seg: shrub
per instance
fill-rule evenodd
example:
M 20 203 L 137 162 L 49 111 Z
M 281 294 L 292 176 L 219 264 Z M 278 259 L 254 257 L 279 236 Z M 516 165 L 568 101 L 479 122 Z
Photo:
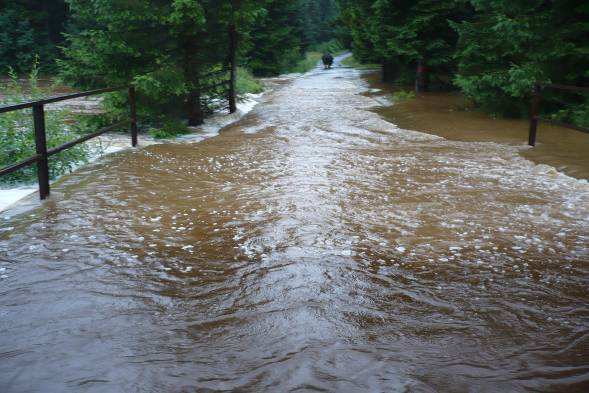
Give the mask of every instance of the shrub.
M 564 122 L 568 123 L 585 128 L 589 128 L 589 99 L 583 103 L 577 105 L 573 105 L 569 108 L 563 109 L 551 115 L 550 117 L 555 120 Z
M 260 93 L 264 91 L 264 87 L 262 85 L 253 75 L 247 68 L 240 67 L 237 74 L 236 89 L 238 94 L 241 95 L 249 93 L 255 94 Z
M 394 102 L 400 102 L 408 100 L 415 98 L 415 93 L 412 91 L 402 91 L 402 90 L 393 93 L 392 97 Z
M 345 49 L 338 40 L 333 39 L 329 41 L 312 46 L 310 51 L 324 53 L 328 52 L 335 56 L 345 52 Z
M 349 67 L 360 69 L 371 69 L 380 68 L 380 65 L 378 64 L 365 63 L 360 61 L 354 56 L 353 55 L 344 59 L 341 63 L 343 65 Z
M 27 109 L 0 114 L 0 167 L 9 166 L 35 155 L 36 151 L 33 127 L 32 110 Z M 82 134 L 83 126 L 74 127 L 68 124 L 73 117 L 68 110 L 45 110 L 46 133 L 48 148 L 56 147 L 77 138 Z M 7 105 L 41 97 L 47 94 L 38 85 L 38 61 L 35 61 L 28 78 L 28 90 L 26 93 L 19 81 L 16 73 L 11 69 L 9 74 L 10 78 L 2 87 L 3 97 L 0 98 L 0 104 Z M 51 179 L 73 170 L 80 163 L 87 162 L 90 153 L 89 147 L 84 144 L 80 144 L 51 157 L 49 163 Z M 33 182 L 36 178 L 36 169 L 34 165 L 22 169 L 9 175 L 0 178 L 0 183 L 7 184 L 19 182 Z
M 300 60 L 296 65 L 289 70 L 291 72 L 300 73 L 304 73 L 312 70 L 317 67 L 318 62 L 321 60 L 322 54 L 321 52 L 307 52 L 304 59 Z
M 191 131 L 185 124 L 180 121 L 176 119 L 166 119 L 161 128 L 155 128 L 150 130 L 149 134 L 156 139 L 168 139 L 177 137 L 177 136 L 189 134 Z

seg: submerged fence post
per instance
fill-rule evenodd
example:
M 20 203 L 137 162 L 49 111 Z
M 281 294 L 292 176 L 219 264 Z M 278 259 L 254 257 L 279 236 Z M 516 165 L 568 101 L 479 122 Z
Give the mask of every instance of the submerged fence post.
M 37 172 L 38 178 L 40 199 L 43 200 L 47 198 L 50 193 L 49 176 L 49 170 L 47 150 L 46 133 L 45 125 L 44 108 L 43 104 L 35 104 L 33 108 L 34 132 L 35 136 L 36 152 L 38 156 L 37 167 Z
M 236 27 L 233 23 L 229 28 L 229 40 L 230 38 L 229 53 L 230 77 L 228 97 L 229 105 L 229 109 L 230 113 L 234 113 L 237 111 L 236 100 L 236 90 L 237 68 L 237 45 L 238 35 Z
M 530 119 L 529 138 L 528 143 L 531 147 L 536 145 L 536 140 L 538 124 L 539 109 L 540 99 L 541 99 L 540 94 L 540 86 L 537 84 L 535 84 L 533 90 L 533 94 L 530 115 Z
M 416 75 L 415 84 L 415 91 L 416 93 L 425 92 L 427 89 L 427 76 L 426 74 L 427 70 L 423 60 L 419 59 L 417 63 Z
M 137 121 L 136 98 L 136 91 L 134 86 L 130 86 L 128 90 L 130 109 L 131 122 L 130 126 L 131 128 L 131 132 L 132 146 L 135 147 L 138 145 L 138 132 Z

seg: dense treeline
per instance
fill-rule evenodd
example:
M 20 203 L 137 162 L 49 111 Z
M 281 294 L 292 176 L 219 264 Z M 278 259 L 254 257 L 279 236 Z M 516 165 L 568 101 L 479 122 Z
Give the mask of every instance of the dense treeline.
M 51 74 L 59 73 L 67 82 L 83 88 L 133 82 L 144 93 L 145 107 L 158 107 L 164 112 L 178 110 L 177 99 L 182 96 L 187 103 L 189 117 L 200 117 L 203 109 L 189 103 L 204 101 L 196 88 L 203 83 L 202 76 L 227 64 L 230 50 L 229 30 L 234 26 L 237 45 L 237 62 L 259 76 L 267 76 L 293 70 L 306 51 L 335 37 L 352 49 L 358 60 L 382 64 L 383 80 L 405 84 L 415 84 L 419 90 L 430 87 L 459 88 L 475 104 L 493 113 L 514 116 L 526 113 L 530 93 L 535 82 L 546 82 L 585 86 L 589 78 L 589 3 L 570 0 L 224 0 L 113 0 L 4 0 L 0 14 L 0 70 L 4 75 L 10 66 L 18 72 L 26 71 L 38 54 L 43 72 Z M 546 108 L 578 124 L 589 124 L 587 99 L 576 95 L 548 94 Z M 570 103 L 565 111 L 559 101 Z
M 43 73 L 57 74 L 69 84 L 82 88 L 135 84 L 141 93 L 143 108 L 167 115 L 179 115 L 172 112 L 184 112 L 191 125 L 200 123 L 206 110 L 224 93 L 217 89 L 215 93 L 202 94 L 201 87 L 216 83 L 205 76 L 237 63 L 259 76 L 273 75 L 291 70 L 311 47 L 332 38 L 330 25 L 338 14 L 335 0 L 139 0 L 132 1 L 114 0 L 16 0 L 3 5 L 0 20 L 0 67 L 5 75 L 10 67 L 20 73 L 30 68 L 36 56 L 40 58 Z M 185 101 L 186 105 L 180 109 L 177 101 Z M 115 100 L 113 107 L 124 107 Z
M 217 12 L 230 4 L 240 7 L 249 1 L 163 0 L 129 2 L 120 0 L 109 1 L 42 0 L 1 0 L 0 5 L 0 74 L 6 74 L 8 66 L 19 72 L 28 72 L 35 57 L 40 57 L 42 70 L 46 73 L 56 73 L 55 60 L 62 58 L 65 36 L 74 37 L 79 34 L 85 40 L 91 31 L 103 30 L 107 33 L 116 27 L 107 23 L 116 20 L 123 22 L 125 17 L 133 21 L 129 32 L 131 41 L 136 38 L 139 26 L 146 37 L 150 33 L 160 34 L 153 28 L 159 23 L 162 30 L 172 25 L 162 20 L 166 18 L 178 18 L 180 13 L 192 12 L 203 14 L 193 18 L 196 23 L 200 17 L 207 21 L 208 27 L 215 23 L 223 23 L 222 19 L 227 16 Z M 260 75 L 268 75 L 289 70 L 308 48 L 333 39 L 333 23 L 339 14 L 336 0 L 263 0 L 249 2 L 252 19 L 248 26 L 242 25 L 243 41 L 240 61 Z M 218 30 L 202 30 L 195 39 L 200 42 L 218 34 Z M 119 25 L 119 34 L 125 33 L 124 25 Z M 139 15 L 147 16 L 142 22 Z
M 0 75 L 6 74 L 8 67 L 12 67 L 15 71 L 20 72 L 28 71 L 36 55 L 45 61 L 47 71 L 53 71 L 54 60 L 59 54 L 58 46 L 62 44 L 63 40 L 62 34 L 66 28 L 68 13 L 65 0 L 0 0 Z
M 418 88 L 427 88 L 427 83 L 458 87 L 475 103 L 489 111 L 506 115 L 519 115 L 527 111 L 527 100 L 535 82 L 547 82 L 586 86 L 589 75 L 589 3 L 574 0 L 339 0 L 342 11 L 341 19 L 348 29 L 350 43 L 358 60 L 383 64 L 383 79 L 406 84 L 415 82 Z M 579 123 L 588 123 L 586 99 L 570 96 L 565 99 L 577 105 L 568 116 Z
M 265 76 L 277 74 L 281 72 L 291 70 L 304 52 L 316 45 L 330 40 L 335 36 L 332 32 L 332 25 L 339 15 L 335 0 L 305 0 L 291 1 L 271 0 L 264 3 L 264 12 L 256 21 L 249 32 L 251 39 L 246 55 L 248 67 L 258 76 Z
M 188 132 L 186 125 L 199 125 L 208 111 L 227 106 L 235 110 L 235 90 L 243 93 L 262 89 L 246 69 L 260 76 L 273 75 L 310 65 L 304 53 L 332 38 L 331 25 L 338 14 L 335 0 L 9 0 L 0 0 L 0 68 L 1 84 L 0 105 L 13 103 L 51 93 L 42 91 L 37 83 L 39 72 L 81 89 L 134 85 L 138 92 L 140 119 L 153 136 L 165 138 Z M 105 97 L 106 112 L 98 116 L 77 116 L 67 111 L 48 111 L 46 118 L 47 144 L 51 148 L 128 115 L 127 94 L 115 93 Z M 0 168 L 36 154 L 32 133 L 22 131 L 32 129 L 30 110 L 11 112 L 0 117 Z M 52 157 L 51 177 L 60 175 L 86 159 L 90 153 L 84 144 Z M 35 174 L 34 168 L 26 168 L 2 180 L 7 181 L 33 180 Z M 28 73 L 30 79 L 25 89 L 18 77 Z

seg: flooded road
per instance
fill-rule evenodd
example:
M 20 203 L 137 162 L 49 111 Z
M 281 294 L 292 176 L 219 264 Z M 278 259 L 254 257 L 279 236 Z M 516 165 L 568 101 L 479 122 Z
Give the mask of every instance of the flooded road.
M 525 119 L 494 118 L 482 112 L 470 109 L 464 97 L 458 93 L 438 92 L 420 93 L 417 98 L 400 101 L 392 105 L 374 109 L 378 114 L 402 128 L 421 131 L 457 141 L 478 142 L 495 142 L 521 147 L 520 154 L 536 163 L 545 164 L 555 167 L 559 171 L 579 179 L 589 179 L 589 134 L 563 127 L 541 122 L 538 129 L 537 145 L 533 148 L 528 147 L 529 121 Z M 365 76 L 371 87 L 382 90 L 375 95 L 382 95 L 383 91 L 392 94 L 394 89 L 380 81 L 380 73 L 372 72 Z
M 589 384 L 589 184 L 520 157 L 516 146 L 494 143 L 450 141 L 428 134 L 399 129 L 371 111 L 378 103 L 363 93 L 367 87 L 356 70 L 336 68 L 285 81 L 247 116 L 215 137 L 196 144 L 164 144 L 111 156 L 107 161 L 81 169 L 53 186 L 52 198 L 33 210 L 4 212 L 0 224 L 0 392 L 184 392 L 207 391 L 460 392 L 587 391 Z

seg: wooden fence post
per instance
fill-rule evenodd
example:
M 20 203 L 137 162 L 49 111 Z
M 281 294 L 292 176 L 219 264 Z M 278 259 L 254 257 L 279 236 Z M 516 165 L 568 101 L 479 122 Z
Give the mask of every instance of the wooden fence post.
M 229 103 L 229 109 L 230 113 L 234 113 L 237 111 L 236 100 L 236 90 L 237 68 L 237 47 L 238 35 L 236 27 L 233 23 L 229 28 L 229 38 L 230 42 L 229 49 L 229 53 L 230 77 L 228 97 Z
M 530 120 L 529 137 L 528 144 L 531 146 L 536 146 L 536 141 L 537 132 L 539 117 L 539 108 L 541 96 L 540 95 L 540 85 L 536 84 L 533 89 L 533 94 L 530 115 Z
M 130 107 L 131 125 L 130 123 L 131 132 L 132 146 L 135 147 L 138 145 L 138 132 L 137 121 L 136 98 L 136 91 L 134 86 L 130 86 L 128 91 Z
M 50 195 L 49 174 L 49 170 L 47 150 L 46 133 L 45 125 L 44 108 L 43 104 L 35 104 L 33 108 L 34 132 L 35 136 L 36 152 L 38 156 L 37 165 L 37 172 L 38 178 L 40 199 L 44 200 Z
M 387 60 L 383 60 L 381 63 L 381 74 L 382 72 L 381 78 L 382 82 L 387 83 L 394 83 L 399 75 L 399 71 L 397 66 L 391 61 Z
M 416 76 L 415 85 L 415 89 L 416 93 L 427 91 L 428 86 L 427 85 L 427 70 L 423 60 L 419 59 L 417 63 Z

